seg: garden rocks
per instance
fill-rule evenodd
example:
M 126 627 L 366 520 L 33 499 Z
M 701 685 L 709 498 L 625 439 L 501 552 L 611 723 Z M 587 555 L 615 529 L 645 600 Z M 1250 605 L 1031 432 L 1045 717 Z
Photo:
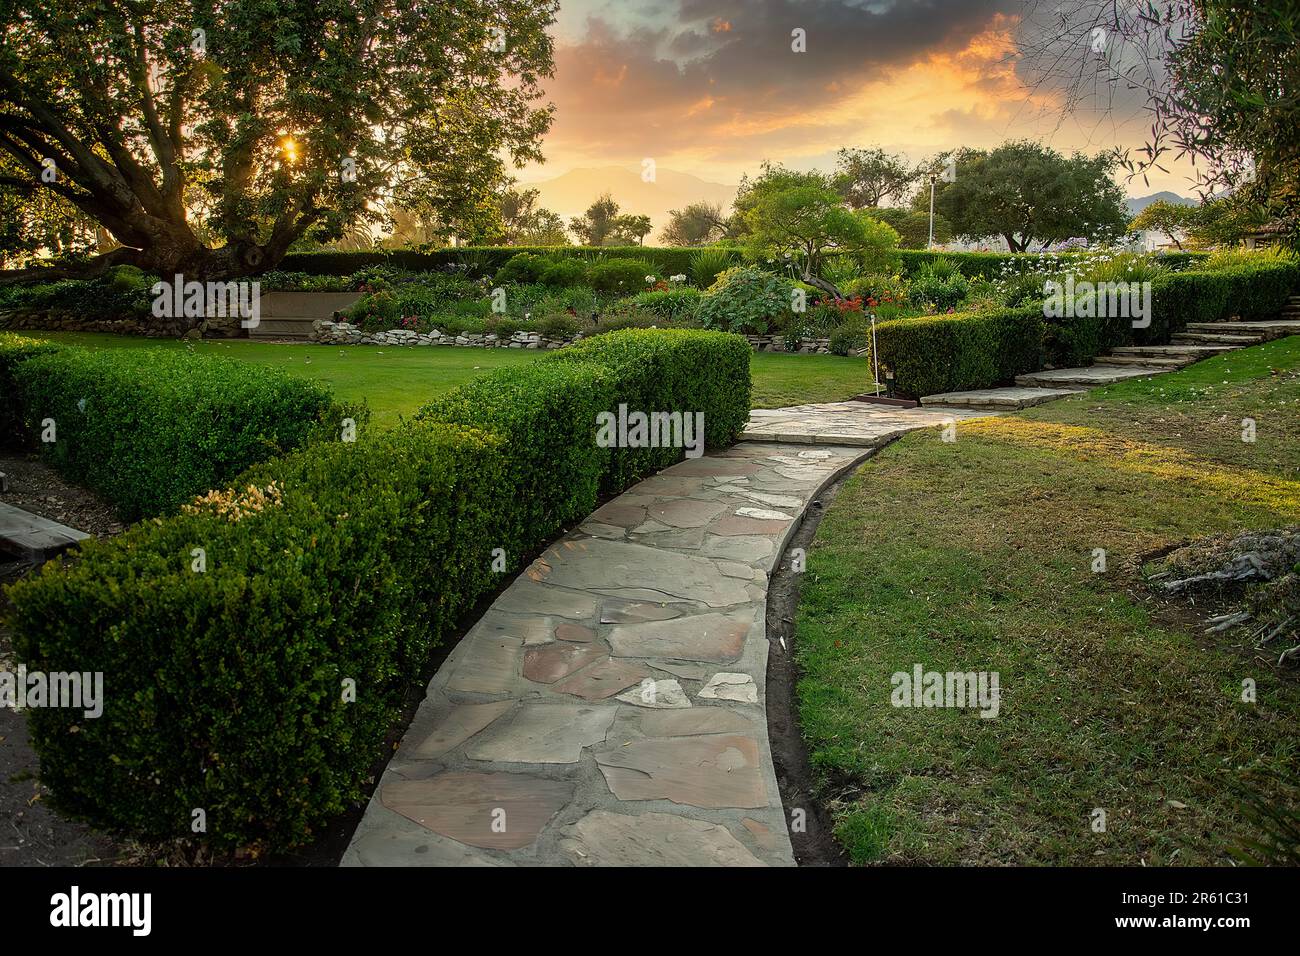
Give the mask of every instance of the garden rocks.
M 308 341 L 329 345 L 370 344 L 397 346 L 451 345 L 475 347 L 504 347 L 534 349 L 558 349 L 582 340 L 581 332 L 571 338 L 559 339 L 544 338 L 537 332 L 518 331 L 503 339 L 495 333 L 465 333 L 454 335 L 435 329 L 425 332 L 409 329 L 395 329 L 378 332 L 367 332 L 346 321 L 319 319 L 313 322 Z

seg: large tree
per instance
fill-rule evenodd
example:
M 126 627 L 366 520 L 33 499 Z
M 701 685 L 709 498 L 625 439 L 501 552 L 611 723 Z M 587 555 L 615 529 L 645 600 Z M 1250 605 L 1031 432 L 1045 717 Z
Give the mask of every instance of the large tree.
M 895 230 L 862 212 L 847 209 L 828 177 L 820 173 L 796 173 L 776 167 L 765 167 L 764 175 L 755 181 L 737 203 L 739 209 L 743 205 L 747 232 L 745 240 L 747 253 L 754 258 L 788 259 L 796 266 L 801 279 L 838 297 L 843 294 L 821 275 L 822 267 L 828 255 L 853 255 L 866 273 L 883 271 L 895 264 L 895 250 L 899 237 Z
M 887 199 L 902 199 L 921 173 L 909 165 L 903 156 L 888 153 L 877 147 L 863 149 L 839 149 L 834 184 L 850 207 L 856 209 L 880 207 Z
M 1164 235 L 1179 249 L 1183 249 L 1182 240 L 1190 229 L 1198 223 L 1199 211 L 1197 206 L 1172 202 L 1161 199 L 1151 202 L 1134 217 L 1128 226 L 1132 231 L 1153 231 Z
M 936 183 L 935 209 L 949 221 L 955 234 L 972 238 L 1002 236 L 1012 251 L 1025 251 L 1034 241 L 1045 244 L 1073 237 L 1110 238 L 1123 232 L 1127 222 L 1123 193 L 1111 176 L 1116 161 L 1112 155 L 1085 156 L 1078 153 L 1068 158 L 1047 147 L 1027 140 L 1006 143 L 991 152 L 963 151 L 956 157 L 954 181 Z
M 550 124 L 550 108 L 538 105 L 540 79 L 552 71 L 552 44 L 547 32 L 557 8 L 557 0 L 189 0 L 44 0 L 0 0 L 0 148 L 20 169 L 0 184 L 46 189 L 107 229 L 122 247 L 81 265 L 56 268 L 65 275 L 127 262 L 158 273 L 210 278 L 238 276 L 273 266 L 298 240 L 330 241 L 360 223 L 381 221 L 385 204 L 430 210 L 439 222 L 461 224 L 470 234 L 489 225 L 507 159 L 517 164 L 539 158 L 538 139 Z
M 518 189 L 512 183 L 502 191 L 499 202 L 501 229 L 500 239 L 507 245 L 562 245 L 568 242 L 562 219 L 554 212 L 538 205 L 540 190 L 536 188 Z
M 670 210 L 669 221 L 660 232 L 660 239 L 669 246 L 699 246 L 711 244 L 726 236 L 728 231 L 728 222 L 722 211 L 722 205 L 706 202 L 690 203 L 680 210 Z
M 571 218 L 570 228 L 584 244 L 595 246 L 603 245 L 612 237 L 619 215 L 619 206 L 609 193 L 604 193 L 591 204 L 582 216 Z

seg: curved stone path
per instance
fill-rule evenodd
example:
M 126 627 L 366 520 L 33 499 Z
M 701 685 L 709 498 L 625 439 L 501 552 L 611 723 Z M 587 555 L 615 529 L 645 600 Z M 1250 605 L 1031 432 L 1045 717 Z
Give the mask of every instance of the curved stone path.
M 497 599 L 443 664 L 378 786 L 343 858 L 342 865 L 792 865 L 794 861 L 768 743 L 764 699 L 768 644 L 765 629 L 767 578 L 809 501 L 836 476 L 899 432 L 977 413 L 894 409 L 843 402 L 811 417 L 806 406 L 785 417 L 807 426 L 803 432 L 783 423 L 776 444 L 773 413 L 758 414 L 751 424 L 755 439 L 715 454 L 679 462 L 604 505 L 531 564 Z M 818 418 L 834 431 L 833 443 L 819 441 Z

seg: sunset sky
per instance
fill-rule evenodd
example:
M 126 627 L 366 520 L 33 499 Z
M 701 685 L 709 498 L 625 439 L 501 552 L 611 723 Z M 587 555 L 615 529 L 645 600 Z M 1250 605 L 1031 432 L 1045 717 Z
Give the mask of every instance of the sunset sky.
M 1060 90 L 1036 88 L 1033 66 L 1017 56 L 1031 38 L 1042 33 L 1020 0 L 564 0 L 556 27 L 556 76 L 548 85 L 548 97 L 557 107 L 555 124 L 543 143 L 548 163 L 521 171 L 522 181 L 546 179 L 579 167 L 638 166 L 646 156 L 665 168 L 732 185 L 768 158 L 798 168 L 832 168 L 838 147 L 878 145 L 915 159 L 957 146 L 992 147 L 1012 137 L 1037 139 L 1067 153 L 1077 148 L 1092 153 L 1118 145 L 1140 146 L 1149 120 L 1132 94 L 1111 108 L 1064 112 Z M 1190 196 L 1189 166 L 1173 165 L 1169 173 L 1120 184 L 1134 197 L 1166 189 Z M 791 30 L 806 30 L 807 53 L 791 51 Z

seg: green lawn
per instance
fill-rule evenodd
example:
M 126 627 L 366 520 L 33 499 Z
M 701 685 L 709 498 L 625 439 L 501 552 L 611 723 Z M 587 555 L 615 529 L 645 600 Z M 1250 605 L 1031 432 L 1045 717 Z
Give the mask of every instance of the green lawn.
M 935 432 L 910 434 L 861 467 L 831 506 L 811 547 L 796 624 L 799 714 L 816 775 L 853 861 L 962 864 L 1224 864 L 1246 828 L 1229 787 L 1247 770 L 1294 782 L 1300 760 L 1300 686 L 1294 673 L 1276 669 L 1277 653 L 1240 647 L 1237 633 L 1208 637 L 1189 608 L 1157 604 L 1138 578 L 1132 559 L 1173 542 L 1211 533 L 1300 522 L 1300 338 L 1292 337 L 1144 382 L 1131 382 L 1021 414 L 959 423 L 956 443 L 943 443 Z M 1001 686 L 1001 713 L 988 721 L 970 710 L 895 708 L 890 701 L 892 675 L 920 663 L 928 671 L 997 671 Z M 1249 415 L 1259 423 L 1256 443 L 1242 443 L 1240 421 Z M 1243 679 L 1258 681 L 1258 703 L 1241 702 Z M 1106 573 L 1091 572 L 1094 548 L 1107 551 Z M 1105 810 L 1106 832 L 1093 832 L 1091 813 Z
M 433 397 L 487 371 L 532 360 L 544 353 L 522 349 L 484 348 L 289 345 L 242 341 L 204 340 L 194 343 L 98 333 L 32 332 L 33 336 L 90 347 L 130 347 L 194 348 L 202 354 L 224 355 L 255 363 L 273 365 L 329 383 L 340 400 L 367 400 L 379 424 L 392 425 L 400 415 L 409 415 Z M 843 400 L 867 390 L 870 382 L 865 359 L 820 355 L 756 353 L 752 362 L 753 407 L 768 408 L 794 404 Z

